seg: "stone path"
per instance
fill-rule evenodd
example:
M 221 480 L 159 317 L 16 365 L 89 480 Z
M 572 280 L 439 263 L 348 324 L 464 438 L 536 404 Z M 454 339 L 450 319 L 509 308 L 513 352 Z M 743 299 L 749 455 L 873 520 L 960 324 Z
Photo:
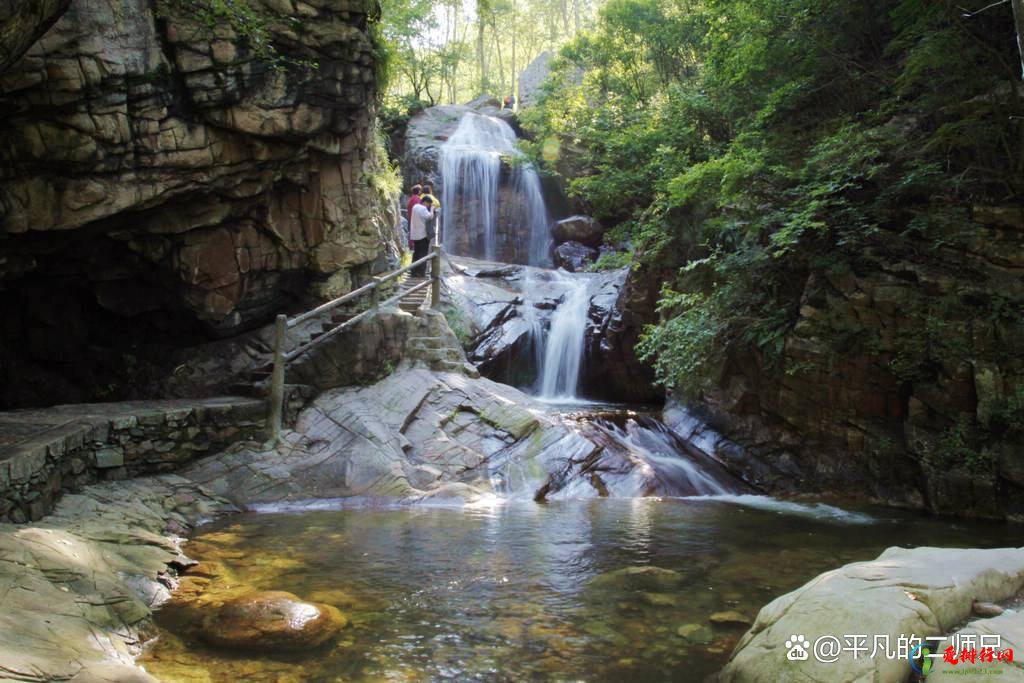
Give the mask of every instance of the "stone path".
M 116 479 L 148 473 L 168 472 L 197 457 L 214 452 L 238 440 L 260 437 L 263 429 L 265 408 L 263 400 L 243 397 L 220 397 L 211 399 L 141 401 L 110 403 L 64 405 L 44 409 L 22 410 L 0 413 L 0 521 L 22 522 L 40 518 L 50 510 L 62 491 L 79 489 L 88 482 L 101 478 Z

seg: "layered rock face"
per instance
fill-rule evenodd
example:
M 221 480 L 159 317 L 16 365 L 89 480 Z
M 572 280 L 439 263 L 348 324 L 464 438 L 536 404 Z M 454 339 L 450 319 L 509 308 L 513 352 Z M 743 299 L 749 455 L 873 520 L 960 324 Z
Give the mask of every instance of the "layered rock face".
M 6 257 L 0 263 L 0 285 L 6 290 L 2 355 L 6 388 L 0 404 L 20 405 L 97 398 L 81 387 L 103 386 L 108 397 L 133 396 L 118 372 L 130 375 L 136 388 L 170 350 L 254 327 L 295 301 L 344 293 L 360 280 L 388 268 L 398 250 L 396 204 L 373 178 L 380 172 L 373 130 L 377 92 L 375 48 L 367 24 L 378 8 L 373 0 L 265 0 L 254 4 L 267 33 L 254 34 L 229 16 L 218 16 L 210 29 L 203 18 L 210 5 L 189 0 L 74 0 L 62 17 L 0 77 L 0 244 Z M 256 39 L 272 41 L 275 53 L 253 52 Z
M 468 350 L 468 359 L 488 378 L 526 388 L 534 388 L 541 371 L 544 353 L 544 342 L 556 311 L 566 301 L 569 282 L 565 276 L 548 270 L 462 258 L 450 258 L 455 272 L 445 277 L 449 293 L 468 318 L 472 329 Z M 623 308 L 635 291 L 624 285 L 633 277 L 622 270 L 590 274 L 585 272 L 572 277 L 585 279 L 589 299 L 585 327 L 579 331 L 584 340 L 578 389 L 581 396 L 598 399 L 643 403 L 654 402 L 660 399 L 651 371 L 637 359 L 630 341 L 638 336 L 641 322 L 632 311 Z
M 774 367 L 748 347 L 733 349 L 713 390 L 705 394 L 699 411 L 726 439 L 727 450 L 735 451 L 736 441 L 770 467 L 763 479 L 791 488 L 835 490 L 952 515 L 1019 519 L 1023 516 L 1024 468 L 1020 444 L 1024 394 L 1024 330 L 1016 304 L 1024 293 L 1023 219 L 1019 208 L 974 207 L 973 217 L 978 226 L 970 241 L 958 238 L 938 247 L 897 236 L 884 237 L 882 246 L 865 252 L 856 270 L 829 272 L 811 268 L 793 274 L 796 318 Z M 629 287 L 641 297 L 644 283 L 631 281 Z

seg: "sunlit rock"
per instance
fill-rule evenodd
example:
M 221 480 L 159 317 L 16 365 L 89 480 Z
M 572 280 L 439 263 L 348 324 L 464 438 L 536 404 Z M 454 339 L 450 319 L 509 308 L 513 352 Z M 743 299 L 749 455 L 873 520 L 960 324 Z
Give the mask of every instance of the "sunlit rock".
M 256 648 L 276 650 L 304 650 L 317 647 L 335 636 L 347 623 L 347 619 L 334 606 L 303 601 L 293 594 L 281 591 L 267 591 L 230 599 L 204 619 L 200 632 L 203 639 L 218 646 L 248 649 Z

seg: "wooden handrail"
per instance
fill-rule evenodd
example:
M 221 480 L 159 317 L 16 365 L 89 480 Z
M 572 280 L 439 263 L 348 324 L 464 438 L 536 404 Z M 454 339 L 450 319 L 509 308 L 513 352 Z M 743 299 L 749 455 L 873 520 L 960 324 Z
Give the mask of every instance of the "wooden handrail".
M 387 282 L 407 272 L 418 265 L 424 264 L 435 256 L 429 255 L 384 276 L 377 278 L 359 288 L 297 316 L 289 320 L 287 324 L 289 329 L 309 319 L 350 301 L 354 300 Z
M 412 294 L 430 286 L 432 295 L 431 308 L 437 308 L 440 303 L 442 256 L 443 250 L 440 244 L 433 244 L 433 253 L 383 276 L 374 277 L 372 281 L 346 294 L 314 308 L 289 320 L 285 315 L 278 315 L 275 321 L 275 336 L 274 357 L 269 396 L 267 421 L 271 438 L 275 443 L 279 442 L 282 428 L 285 368 L 286 364 L 305 353 L 325 340 L 354 325 L 383 306 L 389 306 Z M 371 295 L 371 307 L 288 352 L 284 351 L 287 330 L 347 302 L 352 301 L 367 293 Z M 397 294 L 383 302 L 379 302 L 379 290 L 382 285 L 427 262 L 432 261 L 431 278 Z

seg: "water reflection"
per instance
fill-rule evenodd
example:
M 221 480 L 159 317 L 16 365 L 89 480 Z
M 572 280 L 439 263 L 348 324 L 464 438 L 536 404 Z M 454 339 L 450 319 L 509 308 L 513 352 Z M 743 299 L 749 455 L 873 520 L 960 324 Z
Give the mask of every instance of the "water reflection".
M 913 539 L 954 546 L 1021 545 L 1020 528 L 959 525 L 889 513 L 872 524 L 856 524 L 826 508 L 773 506 L 764 501 L 699 499 L 561 501 L 542 505 L 524 501 L 465 509 L 438 508 L 364 509 L 238 516 L 204 529 L 188 546 L 189 554 L 223 563 L 231 571 L 232 583 L 260 590 L 278 589 L 338 606 L 353 622 L 336 643 L 300 657 L 229 653 L 176 636 L 181 626 L 158 614 L 163 633 L 143 658 L 147 669 L 167 681 L 406 680 L 525 678 L 607 680 L 700 680 L 719 669 L 743 629 L 711 625 L 708 617 L 716 611 L 737 610 L 753 617 L 761 605 L 825 570 L 849 561 L 874 558 L 883 548 Z

